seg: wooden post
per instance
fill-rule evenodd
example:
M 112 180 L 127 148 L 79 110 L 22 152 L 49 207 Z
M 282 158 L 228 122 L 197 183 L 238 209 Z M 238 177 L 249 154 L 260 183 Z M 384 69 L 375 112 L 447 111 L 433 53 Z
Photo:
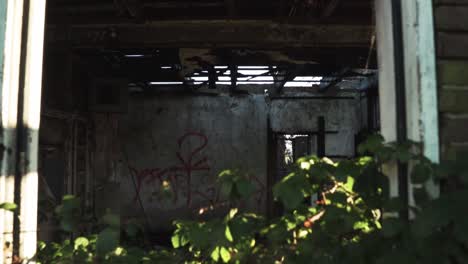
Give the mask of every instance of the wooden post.
M 402 23 L 404 61 L 405 89 L 405 103 L 407 107 L 405 114 L 408 139 L 422 143 L 424 156 L 437 163 L 439 158 L 438 116 L 435 62 L 435 53 L 432 0 L 401 1 L 401 21 L 393 21 L 392 12 L 392 1 L 382 0 L 375 0 L 376 18 L 376 28 L 378 44 L 379 80 L 379 87 L 380 105 L 381 133 L 387 141 L 392 142 L 397 141 L 397 124 L 396 87 L 396 81 L 399 77 L 395 75 L 395 51 L 393 31 L 395 24 Z M 396 164 L 386 164 L 384 171 L 390 180 L 390 196 L 398 196 L 398 187 L 397 168 Z M 438 187 L 432 183 L 428 183 L 429 190 L 434 198 L 438 195 Z M 411 188 L 410 188 L 409 199 L 411 205 Z
M 41 99 L 42 71 L 42 64 L 45 18 L 45 0 L 15 0 L 15 1 L 0 1 L 0 19 L 6 18 L 4 39 L 0 32 L 0 38 L 3 48 L 0 52 L 3 56 L 3 78 L 1 82 L 1 133 L 2 147 L 0 185 L 0 202 L 17 202 L 19 206 L 15 213 L 16 217 L 12 214 L 4 211 L 0 212 L 0 245 L 2 249 L 0 253 L 0 263 L 12 263 L 12 254 L 17 254 L 21 259 L 29 260 L 35 255 L 37 235 L 38 178 L 37 170 L 38 162 L 38 143 Z M 3 251 L 6 242 L 10 247 Z M 18 221 L 14 224 L 14 218 Z
M 394 54 L 393 27 L 392 14 L 392 1 L 382 0 L 375 0 L 376 24 L 376 34 L 378 43 L 377 48 L 379 75 L 379 97 L 385 99 L 380 101 L 380 110 L 381 130 L 380 132 L 387 142 L 394 142 L 397 140 L 396 125 L 396 107 L 395 103 L 396 99 L 395 87 Z M 397 167 L 396 163 L 386 163 L 383 168 L 384 172 L 389 178 L 390 197 L 394 197 L 398 196 L 398 186 Z
M 16 144 L 17 140 L 18 100 L 21 48 L 22 44 L 23 0 L 13 1 L 1 1 L 2 26 L 5 30 L 1 37 L 1 51 L 3 60 L 2 62 L 1 99 L 1 141 L 3 147 L 1 151 L 0 200 L 0 202 L 14 202 L 16 158 L 17 148 Z M 0 263 L 11 263 L 13 252 L 13 245 L 14 217 L 13 213 L 0 210 Z M 2 23 L 6 20 L 6 25 Z
M 25 65 L 20 65 L 23 69 L 24 75 L 20 75 L 21 81 L 24 85 L 21 99 L 23 101 L 20 118 L 24 132 L 18 140 L 22 148 L 19 156 L 21 160 L 17 161 L 20 166 L 19 171 L 20 183 L 19 198 L 20 202 L 19 207 L 19 258 L 29 260 L 35 256 L 37 244 L 37 222 L 38 200 L 38 149 L 41 105 L 43 52 L 44 40 L 46 0 L 25 0 L 25 11 L 23 15 L 27 24 L 23 25 L 23 43 L 26 48 L 23 52 L 24 60 Z
M 422 143 L 424 155 L 433 162 L 439 162 L 439 133 L 438 110 L 436 69 L 436 60 L 434 24 L 433 1 L 427 0 L 416 0 L 412 1 L 402 1 L 402 26 L 404 38 L 406 93 L 408 139 L 413 141 Z M 439 196 L 439 186 L 430 180 L 426 185 L 432 197 L 435 198 Z

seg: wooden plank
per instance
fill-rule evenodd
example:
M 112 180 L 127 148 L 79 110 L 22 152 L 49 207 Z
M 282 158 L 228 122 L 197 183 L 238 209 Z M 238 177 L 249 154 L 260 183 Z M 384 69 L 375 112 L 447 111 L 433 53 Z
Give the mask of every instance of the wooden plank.
M 468 6 L 460 6 L 454 5 L 452 6 L 440 6 L 435 8 L 435 15 L 436 29 L 441 30 L 468 30 Z
M 464 58 L 468 59 L 468 33 L 438 33 L 437 36 L 437 53 L 439 57 L 446 58 Z
M 439 72 L 438 73 L 439 80 L 439 84 L 444 85 L 468 85 L 468 61 L 462 60 L 463 61 L 453 60 L 440 60 L 438 63 Z
M 442 144 L 442 148 L 441 149 L 444 160 L 454 160 L 459 159 L 465 155 L 468 151 L 468 143 L 449 143 L 445 144 Z
M 468 142 L 468 115 L 465 114 L 459 115 L 446 114 L 441 116 L 441 137 L 443 142 L 448 143 L 461 143 Z
M 468 113 L 468 90 L 453 90 L 441 89 L 439 96 L 439 111 L 443 112 L 456 113 Z
M 372 26 L 354 25 L 304 25 L 282 24 L 270 21 L 250 20 L 212 20 L 208 21 L 164 21 L 148 24 L 85 25 L 74 26 L 68 31 L 60 30 L 55 26 L 49 26 L 47 34 L 47 41 L 49 45 L 57 44 L 69 40 L 74 47 L 108 47 L 114 45 L 121 47 L 246 47 L 266 47 L 270 48 L 299 47 L 368 47 L 372 30 Z
M 468 1 L 466 0 L 434 0 L 434 4 L 437 5 L 449 4 L 450 5 L 468 5 Z

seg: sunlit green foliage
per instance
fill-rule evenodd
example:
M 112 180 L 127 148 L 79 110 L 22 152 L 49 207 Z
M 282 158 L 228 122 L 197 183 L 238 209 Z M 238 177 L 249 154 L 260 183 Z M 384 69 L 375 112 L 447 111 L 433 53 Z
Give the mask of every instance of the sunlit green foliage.
M 9 203 L 8 202 L 4 203 L 1 203 L 0 205 L 0 209 L 1 209 L 13 212 L 14 211 L 16 210 L 17 206 L 17 205 L 13 203 Z
M 401 263 L 440 263 L 457 264 L 468 263 L 468 190 L 464 187 L 468 182 L 468 163 L 456 162 L 446 165 L 435 165 L 417 153 L 419 147 L 415 144 L 384 144 L 382 137 L 374 136 L 358 148 L 362 156 L 353 160 L 334 162 L 326 158 L 303 157 L 295 163 L 291 173 L 273 187 L 273 195 L 283 206 L 284 210 L 281 215 L 269 218 L 244 211 L 240 205 L 255 190 L 249 180 L 237 171 L 224 171 L 219 178 L 221 194 L 231 200 L 232 207 L 225 217 L 202 221 L 174 221 L 175 230 L 171 240 L 173 249 L 146 248 L 136 243 L 128 243 L 141 232 L 136 225 L 129 224 L 121 225 L 119 218 L 109 212 L 102 217 L 97 235 L 83 236 L 57 244 L 40 244 L 38 259 L 41 263 L 321 263 L 333 264 L 348 263 L 370 264 Z M 416 206 L 409 206 L 397 198 L 389 198 L 388 181 L 382 170 L 382 163 L 397 161 L 408 164 L 411 169 L 411 179 L 414 184 L 413 190 Z M 63 230 L 72 233 L 79 225 L 79 202 L 74 197 L 66 196 L 57 211 Z M 444 179 L 449 175 L 457 175 L 461 183 L 458 189 L 441 195 L 439 199 L 431 199 L 424 186 L 428 181 Z M 408 210 L 413 218 L 409 221 L 402 219 L 397 214 L 403 210 Z M 322 199 L 311 205 L 311 196 L 320 192 Z

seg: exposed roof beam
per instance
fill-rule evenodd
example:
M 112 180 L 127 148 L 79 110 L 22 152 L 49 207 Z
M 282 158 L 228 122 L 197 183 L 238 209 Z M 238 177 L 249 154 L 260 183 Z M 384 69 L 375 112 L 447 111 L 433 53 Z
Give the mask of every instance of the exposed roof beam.
M 235 0 L 224 0 L 225 2 L 225 3 L 229 17 L 235 17 L 237 14 L 237 10 Z
M 332 15 L 336 8 L 337 8 L 341 1 L 339 0 L 330 0 L 326 5 L 321 12 L 321 18 L 326 18 Z
M 60 44 L 60 42 L 67 42 L 75 48 L 119 46 L 118 47 L 239 47 L 257 47 L 274 48 L 297 47 L 367 47 L 372 30 L 372 26 L 352 25 L 303 25 L 283 24 L 262 20 L 219 20 L 201 21 L 163 21 L 147 24 L 121 24 L 99 25 L 75 25 L 70 27 L 68 32 L 62 28 L 52 25 L 48 25 L 47 38 L 48 44 Z
M 71 4 L 53 5 L 48 9 L 48 13 L 78 13 L 89 12 L 87 13 L 96 12 L 107 12 L 116 10 L 115 4 L 109 3 L 93 3 L 91 4 Z M 189 2 L 191 1 L 157 1 L 153 2 L 140 3 L 142 8 L 156 8 L 160 9 L 169 8 L 186 8 L 201 7 L 206 8 L 215 7 L 219 7 L 223 6 L 223 2 L 217 1 Z

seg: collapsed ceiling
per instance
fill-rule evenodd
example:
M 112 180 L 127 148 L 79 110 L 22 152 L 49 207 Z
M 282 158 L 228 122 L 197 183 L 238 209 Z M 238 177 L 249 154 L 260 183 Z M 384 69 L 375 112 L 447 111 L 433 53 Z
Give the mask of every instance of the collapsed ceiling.
M 151 84 L 181 84 L 192 89 L 202 86 L 212 86 L 227 79 L 232 86 L 246 81 L 253 83 L 266 79 L 279 84 L 280 89 L 300 76 L 318 76 L 322 78 L 321 88 L 327 88 L 345 78 L 369 76 L 358 70 L 376 68 L 372 6 L 372 0 L 341 1 L 337 0 L 201 0 L 197 1 L 177 0 L 156 1 L 140 0 L 49 0 L 46 41 L 50 50 L 55 51 L 70 49 L 86 61 L 95 77 L 118 76 L 127 78 L 131 84 L 146 87 Z M 267 70 L 260 76 L 251 76 L 237 72 L 238 66 L 265 66 Z M 217 66 L 227 68 L 213 70 Z

